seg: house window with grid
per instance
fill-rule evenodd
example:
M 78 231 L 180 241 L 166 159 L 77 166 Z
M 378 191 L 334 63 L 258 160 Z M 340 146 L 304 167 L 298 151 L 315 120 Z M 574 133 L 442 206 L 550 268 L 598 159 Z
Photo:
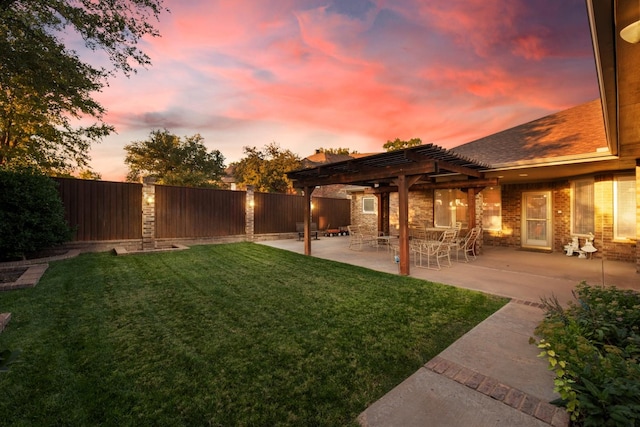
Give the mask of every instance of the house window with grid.
M 436 190 L 434 193 L 434 227 L 451 227 L 455 226 L 456 222 L 462 222 L 464 225 L 467 221 L 468 206 L 466 193 L 459 190 Z
M 590 179 L 577 180 L 572 182 L 572 224 L 572 234 L 577 235 L 587 235 L 595 232 L 594 226 L 595 216 L 594 189 L 594 181 Z
M 376 212 L 375 201 L 375 197 L 365 197 L 362 199 L 363 205 L 362 203 L 363 209 L 363 213 L 368 214 L 375 214 Z
M 482 204 L 483 208 L 482 213 L 482 224 L 484 230 L 492 230 L 497 231 L 501 230 L 502 223 L 501 212 L 501 189 L 498 185 L 493 187 L 488 187 L 482 190 L 483 200 Z
M 618 176 L 614 181 L 614 239 L 623 240 L 636 239 L 636 185 L 635 176 Z

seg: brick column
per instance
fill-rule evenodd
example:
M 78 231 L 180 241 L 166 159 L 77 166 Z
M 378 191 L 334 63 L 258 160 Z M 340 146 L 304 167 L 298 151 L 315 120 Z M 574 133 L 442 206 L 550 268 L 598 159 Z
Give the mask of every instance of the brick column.
M 249 185 L 246 190 L 245 213 L 245 230 L 246 236 L 248 240 L 252 241 L 254 240 L 255 226 L 255 209 L 254 186 Z
M 156 179 L 153 177 L 143 177 L 142 200 L 142 250 L 151 250 L 156 249 L 155 234 L 155 183 Z

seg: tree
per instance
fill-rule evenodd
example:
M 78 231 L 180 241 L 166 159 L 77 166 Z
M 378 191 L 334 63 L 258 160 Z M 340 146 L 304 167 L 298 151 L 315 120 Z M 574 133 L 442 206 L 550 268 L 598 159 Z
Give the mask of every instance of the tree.
M 149 18 L 157 19 L 162 11 L 162 0 L 119 0 L 103 1 L 81 0 L 0 0 L 0 107 L 0 167 L 21 166 L 27 165 L 49 173 L 63 174 L 87 164 L 90 144 L 110 134 L 115 129 L 101 121 L 106 109 L 92 98 L 92 94 L 101 90 L 107 83 L 107 78 L 119 70 L 128 76 L 139 66 L 148 66 L 151 60 L 136 46 L 143 36 L 159 36 Z M 106 52 L 113 69 L 98 68 L 80 60 L 76 52 L 65 46 L 65 37 L 80 36 L 89 50 Z M 96 120 L 92 125 L 79 126 L 79 118 Z
M 203 143 L 204 139 L 198 134 L 182 139 L 166 130 L 153 130 L 146 141 L 137 141 L 125 146 L 126 155 L 125 162 L 129 168 L 127 181 L 139 181 L 142 176 L 150 175 L 157 177 L 159 184 L 200 187 L 217 187 L 224 172 L 224 156 L 217 150 L 208 151 Z
M 102 175 L 98 172 L 96 172 L 90 169 L 85 169 L 80 172 L 78 176 L 80 179 L 87 180 L 102 180 Z
M 316 153 L 321 153 L 332 154 L 343 155 L 355 154 L 359 153 L 356 151 L 352 151 L 348 148 L 331 148 L 327 149 L 320 147 L 322 148 L 316 149 Z
M 30 170 L 12 171 L 0 168 L 0 259 L 12 259 L 24 257 L 28 253 L 53 247 L 70 239 L 71 232 L 64 218 L 64 208 L 54 181 L 36 171 Z
M 389 140 L 382 146 L 388 152 L 416 146 L 423 144 L 420 138 L 413 138 L 409 140 L 405 141 L 397 138 L 393 141 Z
M 286 173 L 301 167 L 301 158 L 289 150 L 283 150 L 274 142 L 265 146 L 260 151 L 255 147 L 244 147 L 245 157 L 238 162 L 234 163 L 234 176 L 238 184 L 242 186 L 252 185 L 256 191 L 262 192 L 289 193 L 295 192 L 292 183 L 288 178 Z

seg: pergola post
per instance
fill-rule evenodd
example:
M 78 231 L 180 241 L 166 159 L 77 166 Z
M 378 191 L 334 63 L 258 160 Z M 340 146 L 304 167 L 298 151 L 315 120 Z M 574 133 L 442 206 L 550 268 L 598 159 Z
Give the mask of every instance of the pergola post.
M 389 235 L 390 230 L 389 229 L 390 200 L 390 195 L 389 191 L 384 193 L 375 193 L 378 200 L 378 223 L 377 228 L 378 232 L 382 232 L 386 235 Z
M 470 230 L 476 226 L 476 188 L 468 188 L 467 192 L 468 214 L 468 229 Z
M 310 231 L 311 225 L 311 213 L 312 215 L 311 202 L 312 200 L 311 195 L 315 188 L 316 187 L 305 186 L 304 189 L 304 251 L 305 255 L 311 255 L 311 235 Z
M 408 276 L 410 272 L 409 232 L 408 221 L 408 211 L 409 185 L 405 175 L 400 175 L 397 179 L 398 192 L 399 198 L 399 268 L 400 275 Z

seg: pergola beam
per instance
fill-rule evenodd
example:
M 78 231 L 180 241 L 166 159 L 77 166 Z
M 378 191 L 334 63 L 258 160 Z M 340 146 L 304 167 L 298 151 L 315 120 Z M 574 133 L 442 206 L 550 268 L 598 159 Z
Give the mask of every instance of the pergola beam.
M 449 189 L 454 189 L 483 188 L 487 186 L 498 185 L 499 181 L 497 178 L 488 178 L 490 179 L 468 180 L 460 180 L 437 183 L 419 184 L 414 184 L 411 188 L 413 191 L 418 190 Z M 391 185 L 387 186 L 383 186 L 375 188 L 365 189 L 365 193 L 370 194 L 374 194 L 395 192 L 399 191 L 397 185 Z

